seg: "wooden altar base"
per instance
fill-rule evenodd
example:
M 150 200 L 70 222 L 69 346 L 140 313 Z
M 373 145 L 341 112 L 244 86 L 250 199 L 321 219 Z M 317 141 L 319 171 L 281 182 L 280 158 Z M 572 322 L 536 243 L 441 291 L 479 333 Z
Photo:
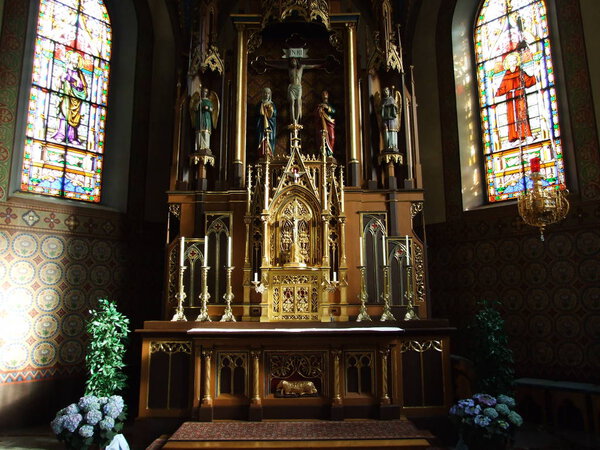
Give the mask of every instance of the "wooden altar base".
M 444 321 L 419 320 L 407 322 L 381 323 L 250 323 L 146 322 L 144 328 L 138 331 L 142 336 L 142 353 L 139 418 L 177 418 L 207 422 L 215 420 L 303 420 L 325 419 L 340 421 L 351 419 L 377 419 L 391 421 L 406 417 L 446 415 L 451 401 L 449 350 L 449 334 L 451 330 Z
M 377 421 L 355 420 L 343 422 L 321 421 L 280 421 L 248 422 L 185 422 L 168 440 L 162 449 L 198 449 L 221 448 L 240 449 L 261 448 L 284 449 L 307 449 L 343 448 L 362 449 L 382 448 L 423 449 L 431 447 L 429 441 L 435 437 L 428 431 L 418 429 L 409 420 Z

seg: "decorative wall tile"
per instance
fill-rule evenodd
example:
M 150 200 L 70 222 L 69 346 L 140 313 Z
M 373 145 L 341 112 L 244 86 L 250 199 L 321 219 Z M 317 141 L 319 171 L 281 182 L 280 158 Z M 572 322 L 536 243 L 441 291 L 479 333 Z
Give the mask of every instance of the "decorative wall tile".
M 126 273 L 124 244 L 119 240 L 77 235 L 41 233 L 35 230 L 23 231 L 18 227 L 5 226 L 0 232 L 0 346 L 0 383 L 31 381 L 49 377 L 74 374 L 83 371 L 85 343 L 84 325 L 89 309 L 94 306 L 99 297 L 118 298 L 119 293 L 123 291 L 127 277 Z

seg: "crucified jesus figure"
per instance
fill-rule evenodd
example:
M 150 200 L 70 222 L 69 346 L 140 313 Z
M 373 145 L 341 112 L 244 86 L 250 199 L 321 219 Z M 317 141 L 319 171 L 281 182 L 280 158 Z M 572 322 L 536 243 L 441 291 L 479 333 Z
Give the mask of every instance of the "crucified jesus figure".
M 305 69 L 323 68 L 323 64 L 301 64 L 297 58 L 290 58 L 289 65 L 289 78 L 290 82 L 288 86 L 288 99 L 290 103 L 290 116 L 294 125 L 298 124 L 302 117 L 302 76 Z

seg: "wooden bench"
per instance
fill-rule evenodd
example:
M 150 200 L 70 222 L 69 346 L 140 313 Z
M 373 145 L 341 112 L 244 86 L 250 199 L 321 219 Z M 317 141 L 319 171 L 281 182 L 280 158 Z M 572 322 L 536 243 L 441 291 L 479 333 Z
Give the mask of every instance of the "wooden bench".
M 525 417 L 529 421 L 575 429 L 580 429 L 587 432 L 594 432 L 600 434 L 600 386 L 594 384 L 531 378 L 520 378 L 515 381 L 516 398 L 519 406 Z M 536 415 L 536 409 L 540 413 Z

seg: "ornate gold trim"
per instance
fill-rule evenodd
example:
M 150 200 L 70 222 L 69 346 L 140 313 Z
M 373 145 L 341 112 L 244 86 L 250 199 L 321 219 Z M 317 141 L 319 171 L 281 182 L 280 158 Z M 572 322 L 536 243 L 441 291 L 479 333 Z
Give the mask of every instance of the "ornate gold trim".
M 425 269 L 424 254 L 423 249 L 419 242 L 415 239 L 413 239 L 413 247 L 414 251 L 413 260 L 415 275 L 416 299 L 417 302 L 424 302 L 426 289 L 425 288 Z
M 428 340 L 423 342 L 415 341 L 405 341 L 401 342 L 400 347 L 400 353 L 404 353 L 408 351 L 414 351 L 419 353 L 423 353 L 427 351 L 432 350 L 439 352 L 443 352 L 443 345 L 441 340 Z
M 416 202 L 411 202 L 411 218 L 414 218 L 418 213 L 423 211 L 424 202 L 420 201 Z
M 150 354 L 158 353 L 159 352 L 166 353 L 170 355 L 178 353 L 182 353 L 191 354 L 191 345 L 192 345 L 190 341 L 152 341 L 150 344 Z

